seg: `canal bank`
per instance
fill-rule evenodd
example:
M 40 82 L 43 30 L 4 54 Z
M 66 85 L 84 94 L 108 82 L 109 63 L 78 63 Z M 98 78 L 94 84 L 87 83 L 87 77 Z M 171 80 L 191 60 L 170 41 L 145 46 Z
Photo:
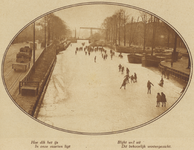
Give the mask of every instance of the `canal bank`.
M 20 94 L 15 98 L 14 99 L 16 103 L 19 107 L 27 113 L 32 116 L 36 115 L 37 110 L 38 112 L 37 106 L 39 106 L 39 102 L 40 103 L 46 89 L 46 85 L 48 84 L 49 80 L 50 77 L 55 66 L 56 58 L 56 47 L 51 45 L 44 49 L 44 50 L 37 60 L 35 64 L 28 72 L 24 78 L 20 81 L 19 86 L 19 90 Z M 64 50 L 67 48 L 65 44 L 64 46 Z

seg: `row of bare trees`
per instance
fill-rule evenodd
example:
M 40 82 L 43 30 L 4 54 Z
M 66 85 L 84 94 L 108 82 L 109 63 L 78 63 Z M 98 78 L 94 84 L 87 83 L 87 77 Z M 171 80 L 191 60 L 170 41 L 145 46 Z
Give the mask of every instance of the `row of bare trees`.
M 35 39 L 45 43 L 49 44 L 51 40 L 56 40 L 60 41 L 60 40 L 71 36 L 71 31 L 63 20 L 59 17 L 52 13 L 52 14 L 47 15 L 39 20 L 35 22 Z M 14 41 L 17 42 L 21 42 L 32 41 L 33 39 L 33 23 L 26 28 L 18 35 Z
M 117 44 L 117 41 L 119 46 L 121 43 L 121 34 L 123 37 L 124 45 L 126 45 L 126 26 L 128 18 L 128 16 L 124 10 L 122 9 L 121 9 L 117 11 L 110 17 L 107 17 L 102 24 L 102 27 L 105 31 L 106 40 L 109 41 L 113 42 L 113 43 Z M 124 34 L 120 33 L 123 32 Z
M 156 46 L 158 46 L 173 47 L 174 45 L 176 32 L 170 27 L 159 19 L 154 16 L 144 12 L 139 12 L 139 16 L 137 17 L 132 16 L 128 14 L 127 13 L 124 9 L 121 9 L 117 11 L 111 16 L 106 18 L 102 24 L 102 28 L 104 32 L 106 41 L 111 43 L 115 45 L 121 45 L 121 43 L 125 46 L 131 46 L 132 44 L 137 45 L 142 45 L 144 52 L 146 48 L 146 46 L 152 47 L 153 50 Z M 184 45 L 180 37 L 176 37 L 179 45 Z

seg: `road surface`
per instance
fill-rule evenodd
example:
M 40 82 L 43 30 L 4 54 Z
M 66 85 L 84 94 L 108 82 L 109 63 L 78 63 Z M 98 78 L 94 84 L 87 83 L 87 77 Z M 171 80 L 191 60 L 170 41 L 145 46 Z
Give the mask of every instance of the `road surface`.
M 8 50 L 5 56 L 4 64 L 3 65 L 4 67 L 3 74 L 6 87 L 8 90 L 11 96 L 15 99 L 19 93 L 19 81 L 26 75 L 27 71 L 26 72 L 20 71 L 14 71 L 12 68 L 12 64 L 16 62 L 16 55 L 20 50 L 20 48 L 25 46 L 29 46 L 29 43 L 27 43 L 23 42 L 25 43 L 20 43 L 12 44 Z M 35 60 L 36 60 L 43 50 L 43 48 L 40 48 L 40 44 L 39 43 L 35 52 Z M 30 64 L 31 67 L 33 63 L 33 62 L 33 55 Z

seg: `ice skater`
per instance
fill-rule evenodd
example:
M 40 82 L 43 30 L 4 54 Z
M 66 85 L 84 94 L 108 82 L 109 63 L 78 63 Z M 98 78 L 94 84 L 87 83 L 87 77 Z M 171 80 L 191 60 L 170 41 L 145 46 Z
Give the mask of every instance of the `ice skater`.
M 155 86 L 148 80 L 147 84 L 147 88 L 148 88 L 147 94 L 151 94 L 151 86 Z
M 137 82 L 137 75 L 138 74 L 134 73 L 134 82 Z
M 123 81 L 122 86 L 121 84 L 120 90 L 123 86 L 125 90 L 126 84 L 126 77 Z
M 94 62 L 96 63 L 96 55 L 94 58 Z
M 130 75 L 129 74 L 129 70 L 130 69 L 126 68 L 126 74 Z
M 131 84 L 133 82 L 134 84 L 134 76 L 132 75 L 130 76 L 131 80 Z
M 164 81 L 162 76 L 159 84 L 161 87 L 163 87 Z
M 124 68 L 123 66 L 121 72 L 122 70 L 122 75 L 124 72 Z
M 127 80 L 125 81 L 129 83 L 129 78 L 130 78 L 129 74 L 127 74 L 123 77 Z
M 120 63 L 118 67 L 119 67 L 119 72 L 122 71 L 122 65 Z
M 167 103 L 166 98 L 166 97 L 164 93 L 162 91 L 161 93 L 161 97 L 162 107 L 166 107 L 166 101 Z
M 157 93 L 156 99 L 157 97 L 157 102 L 156 107 L 160 107 L 161 97 L 160 93 Z

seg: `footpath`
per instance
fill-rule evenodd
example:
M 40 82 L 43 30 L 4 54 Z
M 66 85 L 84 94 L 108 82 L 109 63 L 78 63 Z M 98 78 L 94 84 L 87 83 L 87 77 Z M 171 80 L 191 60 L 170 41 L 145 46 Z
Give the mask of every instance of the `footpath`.
M 191 77 L 192 70 L 191 67 L 192 68 L 191 64 L 193 63 L 190 63 L 190 68 L 189 66 L 189 54 L 186 52 L 182 50 L 180 51 L 179 51 L 182 55 L 182 57 L 175 62 L 174 61 L 172 66 L 171 63 L 171 62 L 162 61 L 160 64 L 160 69 L 162 69 L 161 66 L 163 66 L 168 70 L 171 77 L 170 78 L 174 77 L 173 78 L 177 81 L 181 81 L 179 82 L 183 85 L 183 89 L 187 86 L 188 82 L 189 81 Z
M 161 63 L 162 65 L 172 69 L 174 69 L 178 71 L 182 72 L 189 75 L 190 73 L 190 69 L 188 67 L 188 60 L 189 58 L 184 56 L 180 59 L 177 60 L 179 61 L 174 62 L 172 68 L 171 66 L 171 62 L 167 62 L 163 61 Z

